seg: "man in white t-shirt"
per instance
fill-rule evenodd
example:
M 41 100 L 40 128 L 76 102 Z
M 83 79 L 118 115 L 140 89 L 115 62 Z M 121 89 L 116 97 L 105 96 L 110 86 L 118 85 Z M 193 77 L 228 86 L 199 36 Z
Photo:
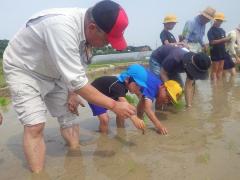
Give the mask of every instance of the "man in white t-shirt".
M 34 172 L 39 172 L 43 169 L 45 156 L 45 144 L 43 134 L 44 127 L 46 120 L 46 111 L 49 110 L 52 116 L 57 117 L 60 127 L 61 134 L 71 149 L 79 147 L 79 127 L 76 114 L 72 113 L 79 103 L 72 109 L 68 110 L 68 92 L 73 92 L 79 95 L 91 103 L 110 109 L 118 115 L 124 118 L 129 117 L 135 113 L 135 108 L 126 102 L 118 102 L 102 94 L 88 83 L 88 79 L 85 72 L 84 66 L 90 63 L 89 48 L 94 47 L 102 47 L 110 43 L 112 47 L 118 50 L 122 50 L 126 48 L 126 44 L 123 33 L 128 24 L 128 18 L 123 8 L 118 4 L 112 1 L 103 0 L 87 10 L 78 8 L 54 9 L 45 10 L 32 16 L 20 30 L 16 34 L 10 42 L 4 53 L 3 63 L 6 80 L 11 91 L 13 104 L 19 119 L 24 126 L 23 144 L 24 148 L 24 152 L 30 168 Z

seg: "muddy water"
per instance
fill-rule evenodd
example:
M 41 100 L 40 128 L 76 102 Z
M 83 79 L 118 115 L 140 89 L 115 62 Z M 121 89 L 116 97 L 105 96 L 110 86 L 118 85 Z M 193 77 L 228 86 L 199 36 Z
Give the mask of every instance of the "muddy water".
M 182 180 L 240 180 L 240 174 L 240 76 L 233 80 L 229 80 L 212 87 L 210 81 L 199 81 L 195 92 L 194 107 L 190 110 L 183 110 L 177 111 L 172 109 L 162 112 L 157 112 L 159 117 L 168 128 L 169 132 L 169 136 L 163 136 L 159 135 L 155 132 L 152 124 L 148 121 L 148 128 L 144 136 L 135 129 L 130 122 L 127 122 L 125 129 L 115 129 L 114 114 L 111 114 L 111 131 L 108 136 L 101 135 L 97 132 L 98 124 L 97 119 L 92 117 L 88 107 L 80 109 L 80 119 L 81 131 L 80 135 L 81 149 L 73 152 L 69 151 L 59 133 L 58 126 L 55 119 L 49 117 L 45 131 L 45 136 L 47 148 L 46 166 L 44 172 L 39 175 L 29 173 L 23 153 L 22 148 L 22 127 L 16 119 L 16 115 L 10 107 L 8 112 L 4 113 L 4 123 L 0 128 L 0 180 L 11 179 L 54 179 L 65 180 L 69 179 L 92 180 L 136 180 L 158 180 L 162 179 L 167 180 L 175 179 Z

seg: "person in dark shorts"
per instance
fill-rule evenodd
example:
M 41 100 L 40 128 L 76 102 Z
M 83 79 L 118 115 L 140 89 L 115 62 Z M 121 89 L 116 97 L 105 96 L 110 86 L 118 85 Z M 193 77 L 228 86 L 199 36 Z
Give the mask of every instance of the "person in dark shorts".
M 126 71 L 122 72 L 118 77 L 114 76 L 103 76 L 96 79 L 91 83 L 95 88 L 105 95 L 117 101 L 123 102 L 127 102 L 125 96 L 128 91 L 137 95 L 140 95 L 140 89 L 146 87 L 147 75 L 147 73 L 144 67 L 140 65 L 136 64 L 129 66 Z M 106 108 L 89 103 L 89 105 L 93 113 L 93 116 L 97 116 L 100 121 L 99 130 L 103 133 L 108 133 L 108 129 L 109 117 L 107 113 L 107 109 Z M 144 130 L 145 126 L 144 122 L 135 115 L 134 115 L 130 117 L 130 118 L 135 126 L 136 128 Z M 118 128 L 123 128 L 124 126 L 124 121 L 126 121 L 118 116 L 116 116 L 116 123 Z
M 180 73 L 186 73 L 187 77 L 185 83 L 185 99 L 187 107 L 191 107 L 194 93 L 194 88 L 195 80 L 199 79 L 203 80 L 208 78 L 208 70 L 211 64 L 211 60 L 206 54 L 202 53 L 194 53 L 185 48 L 176 47 L 168 45 L 164 45 L 153 51 L 150 57 L 149 66 L 150 70 L 164 81 L 170 80 L 174 80 L 178 82 L 183 88 L 183 82 Z
M 235 63 L 234 63 L 232 58 L 228 52 L 227 51 L 224 59 L 223 76 L 226 76 L 226 73 L 229 72 L 231 76 L 235 76 L 236 74 L 236 72 Z
M 225 18 L 223 13 L 221 13 L 219 12 L 214 15 L 214 21 L 213 25 L 209 30 L 207 35 L 209 40 L 210 48 L 210 54 L 212 62 L 211 79 L 215 82 L 219 79 L 223 78 L 222 77 L 224 64 L 224 60 L 226 56 L 225 42 L 226 43 L 230 41 L 230 38 L 226 37 L 226 34 L 224 30 L 220 27 L 223 22 L 224 20 L 225 22 Z

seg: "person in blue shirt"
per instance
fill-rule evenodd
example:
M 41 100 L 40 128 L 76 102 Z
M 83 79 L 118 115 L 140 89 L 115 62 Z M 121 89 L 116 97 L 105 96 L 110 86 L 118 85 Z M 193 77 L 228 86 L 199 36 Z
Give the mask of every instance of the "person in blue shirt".
M 156 100 L 156 104 L 157 106 L 161 106 L 165 104 L 173 103 L 177 103 L 182 93 L 182 89 L 180 85 L 180 84 L 173 80 L 169 80 L 165 82 L 161 81 L 157 76 L 148 70 L 147 69 L 148 76 L 147 83 L 146 81 L 147 86 L 141 90 L 141 93 L 140 100 L 137 107 L 138 116 L 139 118 L 143 118 L 143 114 L 146 113 L 147 117 L 149 118 L 156 128 L 158 133 L 165 135 L 169 132 L 168 131 L 166 127 L 162 125 L 162 124 L 157 117 L 152 107 L 153 105 L 154 100 Z
M 225 44 L 231 40 L 231 38 L 227 37 L 225 31 L 220 27 L 223 22 L 225 19 L 224 14 L 219 12 L 215 14 L 213 26 L 209 29 L 208 34 L 207 33 L 208 37 L 210 46 L 210 53 L 212 62 L 211 79 L 216 83 L 217 80 L 222 79 L 223 70 L 224 66 L 224 59 L 227 58 L 227 54 L 225 46 Z M 229 59 L 228 59 L 229 61 L 231 60 Z
M 150 70 L 164 81 L 171 80 L 175 80 L 180 83 L 183 88 L 183 82 L 180 73 L 186 73 L 186 78 L 184 90 L 185 90 L 185 99 L 187 107 L 191 107 L 194 93 L 194 88 L 195 80 L 199 79 L 203 80 L 208 78 L 208 70 L 211 64 L 211 61 L 207 54 L 201 53 L 196 53 L 190 52 L 185 48 L 176 47 L 168 45 L 160 47 L 153 51 L 150 57 L 149 66 Z
M 187 21 L 184 27 L 182 35 L 184 39 L 184 42 L 187 43 L 188 47 L 189 47 L 190 51 L 195 52 L 195 53 L 202 52 L 202 50 L 207 51 L 207 46 L 204 42 L 203 39 L 205 32 L 206 24 L 210 22 L 213 18 L 215 13 L 215 11 L 213 8 L 209 7 L 208 7 L 198 15 L 193 19 L 195 20 Z

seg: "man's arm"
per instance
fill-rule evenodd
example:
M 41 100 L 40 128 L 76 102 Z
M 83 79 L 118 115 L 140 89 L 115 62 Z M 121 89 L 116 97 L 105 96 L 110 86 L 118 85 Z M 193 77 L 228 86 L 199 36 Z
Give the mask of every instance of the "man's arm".
M 185 87 L 185 97 L 186 105 L 187 107 L 191 107 L 192 106 L 192 102 L 195 88 L 195 85 L 194 80 L 189 80 L 191 79 L 186 78 Z
M 135 107 L 126 102 L 119 102 L 112 99 L 106 96 L 100 92 L 90 84 L 87 84 L 81 88 L 80 89 L 75 91 L 75 93 L 76 93 L 85 99 L 89 102 L 96 105 L 104 107 L 112 111 L 118 115 L 120 117 L 124 119 L 133 116 L 131 115 L 135 115 L 136 110 Z

